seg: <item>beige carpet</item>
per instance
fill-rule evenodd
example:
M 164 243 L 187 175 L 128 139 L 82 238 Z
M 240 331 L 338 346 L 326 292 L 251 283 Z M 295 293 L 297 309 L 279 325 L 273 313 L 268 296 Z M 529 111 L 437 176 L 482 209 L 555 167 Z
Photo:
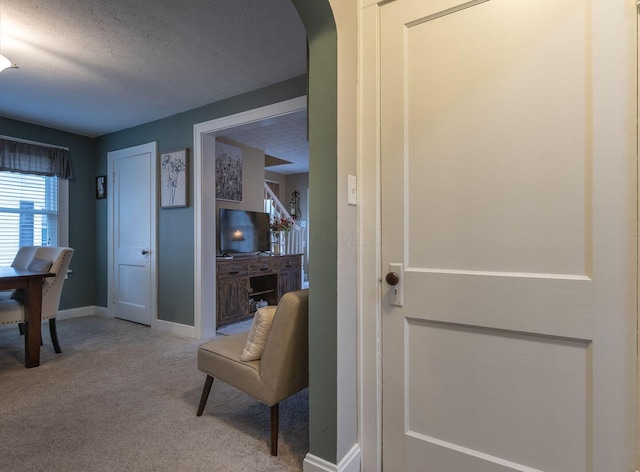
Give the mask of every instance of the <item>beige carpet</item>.
M 23 341 L 16 330 L 0 330 L 0 471 L 299 471 L 308 448 L 308 394 L 306 390 L 282 402 L 280 408 L 279 457 L 269 455 L 269 408 L 241 392 L 219 381 L 215 381 L 203 417 L 194 416 L 206 376 L 195 367 L 198 341 L 186 340 L 156 332 L 146 327 L 115 319 L 94 316 L 58 322 L 58 333 L 63 353 L 56 356 L 51 345 L 47 324 L 43 326 L 44 340 L 40 368 L 26 369 L 23 365 L 24 354 Z

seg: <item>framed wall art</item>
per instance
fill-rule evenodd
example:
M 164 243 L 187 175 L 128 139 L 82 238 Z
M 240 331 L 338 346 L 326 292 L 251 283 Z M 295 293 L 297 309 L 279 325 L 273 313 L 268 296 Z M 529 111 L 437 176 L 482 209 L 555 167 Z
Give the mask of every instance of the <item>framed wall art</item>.
M 96 179 L 95 195 L 96 199 L 102 199 L 106 198 L 107 194 L 107 188 L 106 175 L 101 175 L 103 176 L 97 176 Z
M 241 202 L 243 198 L 243 157 L 241 148 L 224 143 L 216 141 L 215 154 L 215 171 L 216 199 L 230 201 Z
M 188 180 L 188 149 L 186 148 L 161 154 L 160 159 L 161 168 L 160 171 L 161 205 L 162 208 L 175 208 L 188 206 L 187 198 L 188 196 L 187 184 Z

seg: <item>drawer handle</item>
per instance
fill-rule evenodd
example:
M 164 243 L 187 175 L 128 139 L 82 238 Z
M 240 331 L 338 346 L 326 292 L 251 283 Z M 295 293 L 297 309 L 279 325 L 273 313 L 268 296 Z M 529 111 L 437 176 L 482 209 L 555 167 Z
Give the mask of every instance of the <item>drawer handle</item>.
M 229 274 L 230 275 L 238 274 L 240 272 L 238 271 L 230 271 Z
M 269 269 L 269 267 L 263 267 L 259 270 L 264 271 L 270 270 Z
M 286 265 L 285 268 L 290 268 L 294 266 L 291 265 Z

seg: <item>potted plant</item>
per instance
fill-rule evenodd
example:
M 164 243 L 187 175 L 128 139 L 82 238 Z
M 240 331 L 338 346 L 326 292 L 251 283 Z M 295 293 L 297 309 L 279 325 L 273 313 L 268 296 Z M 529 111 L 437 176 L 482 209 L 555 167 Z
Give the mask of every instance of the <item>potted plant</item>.
M 274 218 L 270 221 L 271 241 L 271 253 L 274 255 L 279 255 L 284 253 L 285 245 L 285 236 L 293 227 L 294 223 L 291 219 L 281 218 Z

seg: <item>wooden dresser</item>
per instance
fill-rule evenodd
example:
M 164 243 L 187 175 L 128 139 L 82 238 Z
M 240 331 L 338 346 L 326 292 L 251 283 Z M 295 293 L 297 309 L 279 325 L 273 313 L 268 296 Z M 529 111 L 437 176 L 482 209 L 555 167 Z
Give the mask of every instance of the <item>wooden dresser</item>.
M 301 289 L 301 254 L 294 255 L 268 256 L 237 256 L 232 259 L 218 259 L 216 268 L 217 280 L 217 311 L 216 315 L 218 327 L 235 322 L 244 320 L 253 316 L 255 309 L 251 301 L 257 302 L 264 299 L 269 305 L 276 305 L 284 293 Z

